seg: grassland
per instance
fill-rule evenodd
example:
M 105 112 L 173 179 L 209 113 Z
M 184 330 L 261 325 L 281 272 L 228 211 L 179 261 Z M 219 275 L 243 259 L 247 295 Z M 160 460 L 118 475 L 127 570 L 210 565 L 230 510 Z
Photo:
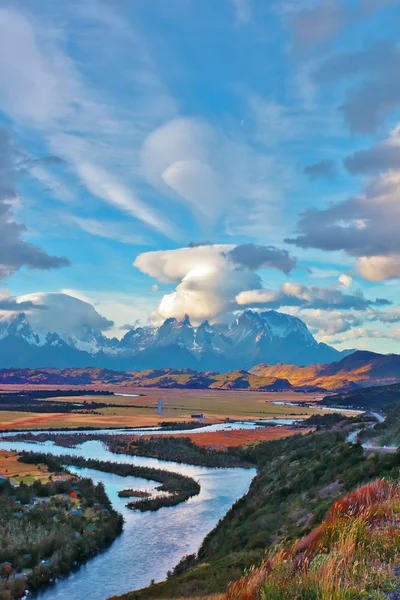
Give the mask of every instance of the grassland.
M 287 437 L 298 433 L 298 430 L 291 427 L 284 426 L 280 427 L 265 427 L 257 429 L 245 430 L 238 430 L 198 433 L 180 434 L 173 435 L 176 438 L 182 437 L 188 438 L 197 445 L 205 447 L 211 447 L 215 450 L 222 451 L 228 448 L 235 447 L 245 446 L 253 443 Z M 304 434 L 308 433 L 311 429 L 301 429 Z
M 19 461 L 20 456 L 18 453 L 9 451 L 0 451 L 0 474 L 14 481 L 12 482 L 29 484 L 34 482 L 35 480 L 39 480 L 43 483 L 48 482 L 51 475 L 47 467 L 44 463 L 40 463 L 27 465 Z M 60 475 L 61 480 L 64 477 Z
M 109 390 L 118 393 L 139 394 L 135 397 L 125 396 L 86 396 L 87 402 L 100 403 L 108 403 L 107 407 L 89 411 L 79 406 L 71 413 L 33 413 L 0 411 L 0 429 L 18 429 L 69 428 L 91 427 L 98 428 L 155 426 L 161 421 L 189 421 L 192 414 L 204 414 L 206 424 L 221 422 L 227 418 L 243 420 L 253 420 L 291 417 L 299 419 L 324 412 L 318 407 L 318 398 L 313 394 L 289 392 L 258 392 L 215 390 L 196 390 L 144 389 L 110 386 Z M 273 404 L 281 401 L 312 403 L 312 407 Z M 82 396 L 61 397 L 63 402 L 82 404 Z M 160 396 L 164 399 L 163 416 L 155 414 Z M 122 404 L 126 407 L 117 406 Z M 9 386 L 14 388 L 19 386 Z

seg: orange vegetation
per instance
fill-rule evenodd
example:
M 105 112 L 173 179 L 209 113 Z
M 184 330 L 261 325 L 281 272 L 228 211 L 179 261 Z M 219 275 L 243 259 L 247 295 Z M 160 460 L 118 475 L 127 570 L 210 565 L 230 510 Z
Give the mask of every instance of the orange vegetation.
M 385 592 L 399 586 L 394 567 L 399 565 L 398 555 L 400 544 L 399 524 L 400 487 L 382 479 L 363 486 L 333 504 L 321 525 L 304 538 L 285 550 L 281 548 L 271 552 L 261 566 L 231 585 L 220 600 L 241 600 L 278 599 L 287 600 L 295 598 L 314 597 L 323 600 L 336 600 L 360 597 L 356 594 L 363 592 L 362 597 L 377 597 L 380 591 Z M 369 591 L 376 594 L 364 596 Z
M 182 434 L 174 434 L 174 437 L 181 437 L 190 438 L 195 443 L 201 446 L 211 447 L 217 450 L 222 450 L 228 447 L 247 445 L 256 441 L 263 441 L 286 437 L 299 433 L 298 429 L 294 429 L 290 427 L 283 426 L 281 427 L 266 427 L 256 429 L 238 430 Z M 312 429 L 301 429 L 302 433 L 307 433 Z
M 13 430 L 35 429 L 58 428 L 68 427 L 77 429 L 90 426 L 98 429 L 107 428 L 155 426 L 161 421 L 186 421 L 189 417 L 167 416 L 160 416 L 155 413 L 149 414 L 125 414 L 115 415 L 111 414 L 71 413 L 35 413 L 33 417 L 31 413 L 27 413 L 16 411 L 4 411 L 0 413 L 0 430 L 15 429 Z M 208 419 L 208 423 L 214 423 L 217 419 Z

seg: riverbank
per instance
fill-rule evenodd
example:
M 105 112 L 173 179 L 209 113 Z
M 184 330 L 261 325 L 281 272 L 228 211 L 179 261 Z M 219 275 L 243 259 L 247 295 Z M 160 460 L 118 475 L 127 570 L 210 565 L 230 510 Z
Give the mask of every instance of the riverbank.
M 62 462 L 52 456 L 47 454 L 31 452 L 21 454 L 21 460 L 30 463 L 42 462 L 47 465 L 49 469 L 54 471 L 60 469 L 62 464 L 83 468 L 88 468 L 107 473 L 112 473 L 124 477 L 133 476 L 153 482 L 157 481 L 160 485 L 155 490 L 164 494 L 132 502 L 127 504 L 129 508 L 141 511 L 155 511 L 163 507 L 175 506 L 200 493 L 200 485 L 192 478 L 181 474 L 153 468 L 125 464 L 121 464 L 93 459 L 86 459 L 82 457 L 70 455 L 63 456 Z
M 153 467 L 190 476 L 200 483 L 200 494 L 176 506 L 163 508 L 155 512 L 132 511 L 126 507 L 126 498 L 118 498 L 118 492 L 124 489 L 147 490 L 154 488 L 156 483 L 130 476 L 124 477 L 87 468 L 69 467 L 70 470 L 82 477 L 90 477 L 96 484 L 102 481 L 115 509 L 123 515 L 125 521 L 123 534 L 104 552 L 100 553 L 81 568 L 40 593 L 40 600 L 64 600 L 69 597 L 78 600 L 103 600 L 107 597 L 143 587 L 150 584 L 151 580 L 162 581 L 184 555 L 197 552 L 204 538 L 226 513 L 234 502 L 245 494 L 255 473 L 255 469 L 220 469 L 201 467 L 121 454 L 112 454 L 101 442 L 93 440 L 76 448 L 67 449 L 45 442 L 39 449 L 61 458 L 68 454 L 140 466 Z M 24 451 L 39 450 L 38 445 L 27 442 L 14 442 L 0 441 L 0 449 Z

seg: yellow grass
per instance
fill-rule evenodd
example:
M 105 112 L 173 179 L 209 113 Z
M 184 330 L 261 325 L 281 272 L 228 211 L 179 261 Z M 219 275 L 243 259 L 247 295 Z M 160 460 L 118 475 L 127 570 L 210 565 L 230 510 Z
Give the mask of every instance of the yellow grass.
M 380 480 L 362 487 L 334 503 L 322 525 L 288 549 L 277 549 L 270 552 L 262 566 L 231 585 L 222 600 L 292 600 L 296 599 L 339 600 L 381 599 L 388 597 L 387 593 L 400 587 L 399 579 L 394 572 L 400 563 L 400 520 L 399 509 L 400 489 L 398 485 Z
M 16 452 L 4 451 L 0 451 L 0 474 L 5 476 L 16 482 L 32 483 L 36 478 L 46 483 L 49 479 L 49 473 L 46 465 L 40 465 L 26 464 L 18 462 L 19 454 Z
M 223 421 L 227 418 L 242 420 L 251 420 L 281 418 L 291 418 L 302 419 L 314 414 L 327 414 L 319 408 L 314 394 L 303 394 L 292 392 L 260 392 L 209 390 L 143 389 L 107 386 L 109 390 L 119 393 L 146 394 L 138 397 L 114 396 L 78 396 L 57 398 L 64 402 L 79 403 L 90 402 L 127 405 L 127 409 L 114 406 L 96 410 L 95 414 L 82 412 L 81 408 L 77 407 L 77 413 L 33 413 L 0 411 L 0 429 L 36 429 L 64 427 L 74 428 L 91 426 L 97 428 L 155 426 L 161 421 L 184 421 L 191 420 L 191 415 L 200 413 L 205 415 L 207 423 L 214 423 Z M 312 408 L 272 404 L 276 401 L 285 401 L 314 403 Z M 155 414 L 160 396 L 164 399 L 163 416 Z

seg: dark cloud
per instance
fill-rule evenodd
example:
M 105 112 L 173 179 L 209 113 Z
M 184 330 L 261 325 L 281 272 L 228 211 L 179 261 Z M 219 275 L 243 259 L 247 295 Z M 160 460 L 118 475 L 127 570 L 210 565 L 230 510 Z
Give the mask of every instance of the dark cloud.
M 11 296 L 7 296 L 9 297 L 0 298 L 0 311 L 9 311 L 11 312 L 29 310 L 44 310 L 48 307 L 42 304 L 40 305 L 35 303 L 31 301 L 26 301 L 18 302 L 16 298 Z
M 334 288 L 324 288 L 313 286 L 307 286 L 295 283 L 285 283 L 277 290 L 260 289 L 247 291 L 240 293 L 236 298 L 238 305 L 256 308 L 269 308 L 276 309 L 287 306 L 299 307 L 309 309 L 330 310 L 334 309 L 343 310 L 351 310 L 361 311 L 373 306 L 379 306 L 392 304 L 387 300 L 379 299 L 372 301 L 367 299 L 362 293 L 350 294 L 343 293 L 342 291 Z
M 332 39 L 340 30 L 348 24 L 349 20 L 349 14 L 347 10 L 336 1 L 325 1 L 309 9 L 303 10 L 293 13 L 290 17 L 290 26 L 292 34 L 292 49 L 294 54 L 301 53 L 313 46 Z
M 379 321 L 383 323 L 390 324 L 392 324 L 400 322 L 400 312 L 398 308 L 396 309 L 391 310 L 393 311 L 382 312 L 378 312 L 378 311 L 369 319 L 372 321 Z
M 18 199 L 18 193 L 15 180 L 17 171 L 20 167 L 20 153 L 14 148 L 9 135 L 5 129 L 0 129 L 0 261 L 1 267 L 0 276 L 10 275 L 25 265 L 29 268 L 46 270 L 70 265 L 68 258 L 49 255 L 39 247 L 25 241 L 22 237 L 26 230 L 26 225 L 16 223 L 13 219 L 12 202 Z
M 345 100 L 340 109 L 351 130 L 361 134 L 368 134 L 375 131 L 385 116 L 395 110 L 400 103 L 400 79 L 398 75 L 400 66 L 400 54 L 399 49 L 393 42 L 388 41 L 375 44 L 373 47 L 364 50 L 349 52 L 333 56 L 322 63 L 316 71 L 314 76 L 316 81 L 321 84 L 340 82 L 347 79 L 351 80 L 352 86 L 347 89 Z
M 330 160 L 323 160 L 316 163 L 308 165 L 304 168 L 304 173 L 309 176 L 313 181 L 320 178 L 333 180 L 336 176 L 336 167 L 334 162 Z
M 392 302 L 386 299 L 382 298 L 377 298 L 374 303 L 377 306 L 385 306 L 392 305 Z
M 136 320 L 134 324 L 125 324 L 119 327 L 118 329 L 122 331 L 133 331 L 139 327 L 140 325 L 140 321 L 138 320 Z
M 314 79 L 318 84 L 335 83 L 344 80 L 366 75 L 377 74 L 383 69 L 389 68 L 390 70 L 398 65 L 398 53 L 395 44 L 389 41 L 383 41 L 367 49 L 346 52 L 334 55 L 323 61 L 318 67 L 314 73 Z
M 353 8 L 349 2 L 336 0 L 323 0 L 316 5 L 310 8 L 290 13 L 289 20 L 289 24 L 292 35 L 292 49 L 293 53 L 296 57 L 311 49 L 326 44 L 348 27 L 372 15 L 377 11 L 385 7 L 396 3 L 396 0 L 360 0 L 357 7 Z
M 206 241 L 204 242 L 189 242 L 188 246 L 187 247 L 191 248 L 195 248 L 203 246 L 209 246 L 213 245 L 212 242 Z
M 55 155 L 48 155 L 50 156 L 46 156 L 33 160 L 32 163 L 38 164 L 55 165 L 66 164 L 66 163 L 65 159 Z
M 400 253 L 400 238 L 399 234 L 400 212 L 400 206 L 398 200 L 400 188 L 398 175 L 389 173 L 377 178 L 366 187 L 363 194 L 332 205 L 325 209 L 310 208 L 300 215 L 298 227 L 299 233 L 296 237 L 284 240 L 285 242 L 304 248 L 316 248 L 321 250 L 332 251 L 344 250 L 350 255 L 359 257 L 378 256 L 385 256 Z
M 275 268 L 287 274 L 291 272 L 296 266 L 296 259 L 289 254 L 287 250 L 279 249 L 273 246 L 261 246 L 250 243 L 237 246 L 226 255 L 231 261 L 240 266 L 254 271 L 263 268 Z
M 354 175 L 365 174 L 373 174 L 382 171 L 396 169 L 400 169 L 400 132 L 396 132 L 390 140 L 373 145 L 370 149 L 360 150 L 355 152 L 344 160 L 344 166 L 349 173 Z

